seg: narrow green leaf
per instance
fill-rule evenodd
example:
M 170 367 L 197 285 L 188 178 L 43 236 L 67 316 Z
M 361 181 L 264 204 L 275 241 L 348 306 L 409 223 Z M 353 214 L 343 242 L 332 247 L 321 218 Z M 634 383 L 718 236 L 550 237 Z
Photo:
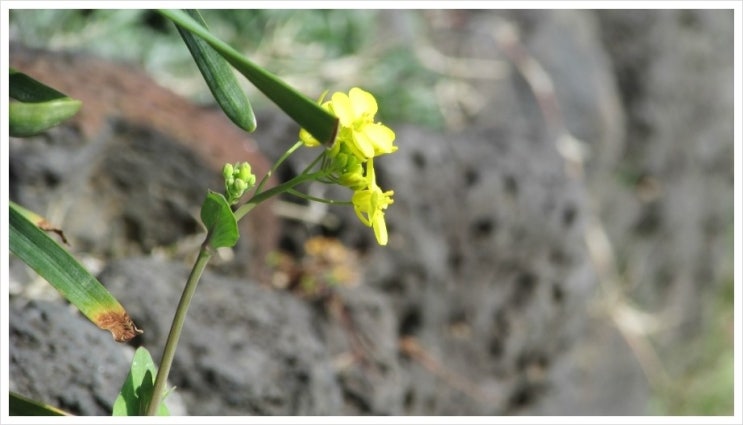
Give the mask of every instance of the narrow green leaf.
M 225 247 L 231 247 L 235 245 L 239 237 L 237 222 L 235 217 L 227 201 L 222 194 L 210 190 L 207 195 L 202 205 L 201 212 L 201 218 L 208 231 L 207 240 L 209 245 L 214 248 Z
M 25 74 L 11 68 L 9 79 L 9 97 L 18 100 L 9 102 L 9 134 L 14 137 L 29 137 L 43 132 L 74 116 L 79 110 L 82 104 L 79 100 L 73 99 L 56 90 L 41 83 Z
M 9 392 L 9 416 L 70 416 L 70 414 L 57 408 L 35 400 L 30 399 L 14 392 Z
M 146 348 L 141 347 L 136 350 L 129 373 L 113 406 L 113 416 L 141 416 L 146 414 L 147 404 L 151 399 L 154 386 L 154 380 L 157 373 L 157 368 L 150 354 Z M 170 414 L 168 409 L 164 402 L 161 402 L 158 408 L 158 416 L 169 416 Z
M 256 119 L 248 98 L 240 87 L 229 63 L 208 44 L 202 39 L 185 30 L 177 25 L 177 29 L 186 44 L 204 79 L 218 104 L 229 118 L 239 127 L 249 132 L 255 131 L 256 126 Z M 186 10 L 188 14 L 203 27 L 208 30 L 207 25 L 197 10 Z
M 102 329 L 109 330 L 116 341 L 124 342 L 141 333 L 119 302 L 110 294 L 106 288 L 55 241 L 25 217 L 14 205 L 10 204 L 9 224 L 10 234 L 10 250 L 53 286 L 95 324 Z
M 67 98 L 68 96 L 52 88 L 13 68 L 9 69 L 9 89 L 8 93 L 9 97 L 19 101 L 28 103 L 43 102 Z
M 43 217 L 38 214 L 19 205 L 12 201 L 9 201 L 10 206 L 11 205 L 28 220 L 34 224 L 42 230 L 46 232 L 52 232 L 56 234 L 61 238 L 63 243 L 67 244 L 68 242 L 64 233 L 61 229 L 55 226 L 50 223 Z
M 318 140 L 327 145 L 332 144 L 335 140 L 338 124 L 338 119 L 307 97 L 297 91 L 277 77 L 247 59 L 233 48 L 216 37 L 188 16 L 185 12 L 178 10 L 160 10 L 159 12 L 180 26 L 205 40 L 236 69 L 303 128 L 309 132 Z
M 69 98 L 61 99 L 38 103 L 25 103 L 13 101 L 9 102 L 9 133 L 11 137 L 28 137 L 39 134 L 61 123 L 74 116 L 79 110 L 82 104 L 81 101 Z

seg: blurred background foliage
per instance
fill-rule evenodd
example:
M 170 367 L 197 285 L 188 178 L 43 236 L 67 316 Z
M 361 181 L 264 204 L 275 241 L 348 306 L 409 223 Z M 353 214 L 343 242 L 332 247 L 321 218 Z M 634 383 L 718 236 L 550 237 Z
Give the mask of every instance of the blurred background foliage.
M 354 85 L 361 85 L 375 94 L 380 104 L 380 113 L 382 121 L 409 122 L 433 128 L 443 128 L 442 114 L 433 92 L 437 81 L 441 76 L 419 62 L 408 40 L 394 40 L 379 29 L 380 11 L 370 10 L 201 10 L 211 31 L 255 62 L 281 77 L 311 98 L 319 97 L 324 91 L 344 91 Z M 32 12 L 13 10 L 10 19 L 11 39 L 21 40 L 29 46 L 56 50 L 67 49 L 89 52 L 105 58 L 138 63 L 163 85 L 200 103 L 210 103 L 211 97 L 187 50 L 173 25 L 154 11 L 130 10 L 40 10 Z M 267 100 L 243 79 L 239 78 L 257 109 L 265 108 Z M 403 14 L 413 34 L 423 29 L 422 15 L 417 14 Z
M 437 95 L 437 87 L 456 78 L 421 62 L 420 46 L 426 46 L 430 37 L 425 12 L 393 14 L 370 10 L 202 10 L 202 14 L 213 32 L 255 62 L 281 77 L 310 97 L 318 97 L 325 91 L 344 91 L 355 85 L 360 85 L 374 93 L 379 101 L 381 120 L 389 122 L 406 122 L 441 130 L 447 127 L 443 111 L 447 111 L 444 99 Z M 173 26 L 156 12 L 137 10 L 13 10 L 10 14 L 10 38 L 30 46 L 55 50 L 71 50 L 87 52 L 105 58 L 139 64 L 161 84 L 201 104 L 212 104 L 211 96 L 179 35 Z M 691 341 L 678 357 L 699 366 L 684 369 L 683 376 L 653 384 L 654 394 L 648 405 L 649 413 L 663 415 L 728 415 L 733 413 L 733 352 L 731 339 L 733 322 L 733 272 L 724 287 L 716 307 L 705 313 L 708 323 L 715 324 L 704 339 Z M 391 16 L 407 28 L 406 37 L 402 39 L 380 29 Z M 267 100 L 243 79 L 239 78 L 257 110 L 270 107 Z M 672 360 L 664 365 L 673 369 Z
M 654 386 L 654 395 L 649 404 L 649 410 L 652 414 L 665 415 L 732 415 L 734 411 L 734 358 L 733 341 L 734 311 L 733 307 L 734 291 L 733 273 L 729 273 L 726 283 L 721 286 L 714 303 L 704 313 L 705 317 L 704 322 L 709 324 L 710 331 L 700 338 L 691 340 L 678 350 L 677 359 L 666 364 L 674 379 L 656 382 Z M 675 373 L 674 369 L 679 368 L 678 362 L 685 365 L 680 373 Z

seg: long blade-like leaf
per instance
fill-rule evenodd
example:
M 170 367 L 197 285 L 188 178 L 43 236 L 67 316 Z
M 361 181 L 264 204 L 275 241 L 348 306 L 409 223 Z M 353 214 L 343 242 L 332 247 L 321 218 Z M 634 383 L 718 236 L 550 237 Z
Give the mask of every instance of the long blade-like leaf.
M 66 98 L 66 95 L 56 90 L 13 68 L 9 69 L 9 81 L 8 96 L 22 102 L 44 102 Z
M 25 74 L 11 68 L 9 78 L 9 96 L 17 101 L 9 102 L 9 132 L 12 137 L 26 137 L 35 135 L 43 132 L 74 116 L 82 106 L 81 100 L 73 99 L 58 91 L 41 83 Z
M 228 117 L 239 127 L 249 132 L 255 131 L 256 126 L 256 120 L 248 98 L 240 87 L 229 63 L 207 43 L 202 39 L 177 26 L 179 32 L 187 46 L 204 79 L 218 104 Z M 203 27 L 207 28 L 206 23 L 197 10 L 187 10 L 186 12 Z
M 109 330 L 116 341 L 125 342 L 143 332 L 138 329 L 120 303 L 110 294 L 106 288 L 55 241 L 24 216 L 12 203 L 9 216 L 10 242 L 10 251 L 20 258 L 53 286 L 95 324 L 102 329 Z
M 34 224 L 42 230 L 46 232 L 52 232 L 56 234 L 61 238 L 62 242 L 66 244 L 68 243 L 65 235 L 63 231 L 49 222 L 42 216 L 15 203 L 13 201 L 9 201 L 10 206 L 11 205 L 28 220 Z
M 69 416 L 70 414 L 52 406 L 30 399 L 14 392 L 9 392 L 9 416 Z
M 314 136 L 318 140 L 327 145 L 332 144 L 335 140 L 338 124 L 338 119 L 326 111 L 316 103 L 297 91 L 277 77 L 250 61 L 233 48 L 216 37 L 181 10 L 160 10 L 159 12 L 183 28 L 202 38 L 210 45 L 253 84 L 303 128 Z

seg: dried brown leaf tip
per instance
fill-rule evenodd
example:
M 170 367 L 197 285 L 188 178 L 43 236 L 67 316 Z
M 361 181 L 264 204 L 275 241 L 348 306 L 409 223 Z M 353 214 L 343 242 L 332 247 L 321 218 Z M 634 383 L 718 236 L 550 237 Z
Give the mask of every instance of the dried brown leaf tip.
M 97 320 L 94 322 L 102 329 L 109 330 L 112 334 L 115 341 L 120 342 L 127 342 L 138 335 L 142 334 L 144 332 L 138 328 L 126 312 L 107 312 L 98 316 Z
M 69 246 L 68 240 L 65 236 L 63 231 L 59 228 L 53 225 L 44 219 L 42 217 L 36 224 L 40 229 L 46 232 L 52 232 L 57 234 L 61 239 L 64 244 Z

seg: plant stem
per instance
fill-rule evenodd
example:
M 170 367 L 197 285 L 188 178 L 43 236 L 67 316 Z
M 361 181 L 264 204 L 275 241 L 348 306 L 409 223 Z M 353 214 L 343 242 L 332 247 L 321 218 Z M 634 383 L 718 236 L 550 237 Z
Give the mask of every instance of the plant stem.
M 264 185 L 268 179 L 287 158 L 295 151 L 303 145 L 304 142 L 298 141 L 291 147 L 285 152 L 281 156 L 261 180 L 256 189 L 256 193 L 260 192 Z
M 236 210 L 234 214 L 237 222 L 257 205 L 270 197 L 286 191 L 302 183 L 320 178 L 326 175 L 326 173 L 319 170 L 318 172 L 305 174 L 301 174 L 286 182 L 260 193 L 256 194 L 248 201 Z
M 188 278 L 172 322 L 171 328 L 162 356 L 159 369 L 157 374 L 151 399 L 147 408 L 147 415 L 152 416 L 157 414 L 172 363 L 188 309 L 203 271 L 212 254 L 212 252 L 205 241 L 200 250 L 197 259 Z
M 352 201 L 342 201 L 330 199 L 321 198 L 302 193 L 294 189 L 288 189 L 286 193 L 306 200 L 333 205 L 353 205 Z

